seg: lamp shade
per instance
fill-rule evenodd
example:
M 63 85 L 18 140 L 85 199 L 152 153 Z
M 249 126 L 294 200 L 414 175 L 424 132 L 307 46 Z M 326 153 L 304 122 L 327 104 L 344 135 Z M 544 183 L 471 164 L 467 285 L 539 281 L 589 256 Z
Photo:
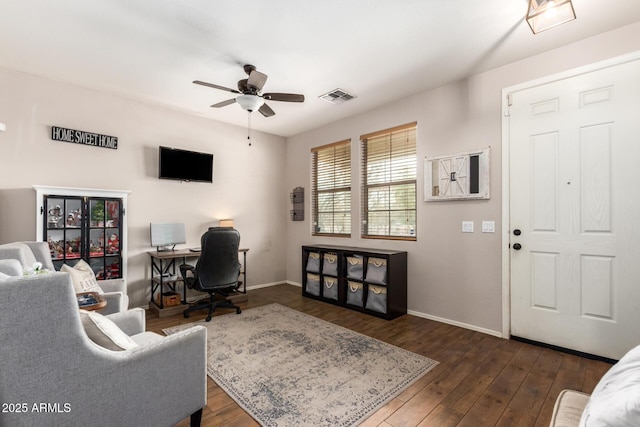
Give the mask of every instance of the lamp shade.
M 233 228 L 234 226 L 234 220 L 232 219 L 221 219 L 219 222 L 219 226 L 222 227 L 226 227 Z
M 571 0 L 530 0 L 527 16 L 527 21 L 534 34 L 541 32 L 570 21 L 576 19 L 575 12 Z
M 236 102 L 245 110 L 250 112 L 254 111 L 258 109 L 263 105 L 264 101 L 261 97 L 254 95 L 241 95 L 236 98 Z

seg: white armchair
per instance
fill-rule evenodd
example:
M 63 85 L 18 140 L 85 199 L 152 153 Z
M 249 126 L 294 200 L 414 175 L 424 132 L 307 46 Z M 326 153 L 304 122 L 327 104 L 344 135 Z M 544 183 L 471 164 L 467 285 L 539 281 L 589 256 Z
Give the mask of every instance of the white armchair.
M 11 259 L 18 260 L 22 267 L 30 267 L 36 262 L 42 263 L 43 267 L 55 272 L 55 269 L 51 257 L 48 243 L 44 242 L 15 242 L 6 244 L 0 245 L 0 260 Z M 120 312 L 128 309 L 129 301 L 125 279 L 110 279 L 98 281 L 98 284 L 103 292 L 103 296 L 107 302 L 106 308 L 98 311 L 103 315 Z
M 103 321 L 107 319 L 115 331 L 134 344 L 118 351 L 107 349 L 88 335 L 89 328 L 83 327 L 87 313 L 81 316 L 69 274 L 55 272 L 21 277 L 0 277 L 0 401 L 10 406 L 0 412 L 0 426 L 34 427 L 43 426 L 171 426 L 190 416 L 192 425 L 199 425 L 206 398 L 206 329 L 200 325 L 166 337 L 145 330 L 145 311 L 139 308 L 107 316 L 94 316 Z

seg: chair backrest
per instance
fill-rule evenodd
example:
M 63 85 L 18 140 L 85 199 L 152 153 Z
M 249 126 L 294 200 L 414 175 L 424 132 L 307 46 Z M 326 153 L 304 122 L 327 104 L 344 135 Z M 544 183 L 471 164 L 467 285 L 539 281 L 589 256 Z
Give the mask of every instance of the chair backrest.
M 240 265 L 238 259 L 238 252 L 240 239 L 240 235 L 238 231 L 232 228 L 222 227 L 212 227 L 201 236 L 201 254 L 196 266 L 197 283 L 195 285 L 196 289 L 203 290 L 207 290 L 219 288 L 229 288 L 237 285 L 240 271 Z
M 51 270 L 54 270 L 54 266 L 51 258 L 49 247 L 47 242 L 30 242 L 17 242 L 0 245 L 0 259 L 17 259 L 23 267 L 30 267 L 37 261 L 42 263 L 44 268 Z
M 53 378 L 63 372 L 73 372 L 77 359 L 87 355 L 91 346 L 81 324 L 77 301 L 70 276 L 65 273 L 52 273 L 13 278 L 0 282 L 0 353 L 0 400 L 5 401 L 8 396 L 12 396 L 16 399 L 26 399 L 31 398 L 34 402 L 49 401 L 36 399 L 54 398 L 55 393 L 63 393 L 62 386 L 58 387 L 62 382 Z

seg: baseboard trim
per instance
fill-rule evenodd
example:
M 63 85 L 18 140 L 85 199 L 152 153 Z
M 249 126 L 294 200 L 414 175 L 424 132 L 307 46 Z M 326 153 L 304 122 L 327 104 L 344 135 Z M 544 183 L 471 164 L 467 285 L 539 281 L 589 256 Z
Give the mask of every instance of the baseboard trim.
M 532 340 L 512 335 L 510 338 L 515 341 L 546 348 L 557 351 L 593 360 L 605 362 L 610 364 L 614 364 L 618 362 L 618 360 L 605 357 L 583 352 L 562 347 L 537 341 Z
M 259 284 L 255 285 L 247 286 L 247 291 L 252 290 L 280 285 L 283 284 L 295 284 L 291 282 L 285 281 L 278 281 L 280 282 L 275 282 Z M 300 287 L 302 286 L 300 285 L 296 285 Z
M 448 319 L 423 313 L 418 311 L 408 310 L 408 314 L 427 319 L 454 326 L 459 327 L 477 332 L 483 333 L 489 335 L 500 338 L 504 338 L 502 332 L 488 329 L 469 324 Z
M 469 324 L 427 314 L 409 309 L 406 313 L 415 316 L 462 328 L 482 333 L 500 338 L 505 338 L 501 332 L 488 329 Z M 275 286 L 283 284 L 286 284 L 302 288 L 302 284 L 297 282 L 287 280 L 285 281 L 273 282 L 247 286 L 247 291 Z M 144 306 L 140 308 L 149 309 L 148 305 Z

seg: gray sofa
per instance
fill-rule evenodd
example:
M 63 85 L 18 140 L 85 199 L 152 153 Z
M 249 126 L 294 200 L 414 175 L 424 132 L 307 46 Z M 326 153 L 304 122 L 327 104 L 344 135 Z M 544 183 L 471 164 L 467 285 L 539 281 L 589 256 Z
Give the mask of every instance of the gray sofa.
M 17 260 L 21 264 L 23 268 L 30 267 L 36 262 L 42 263 L 43 267 L 52 271 L 56 271 L 51 258 L 48 243 L 44 242 L 15 242 L 6 244 L 0 245 L 0 260 L 13 259 Z M 99 311 L 102 314 L 108 314 L 120 312 L 128 309 L 129 301 L 126 284 L 124 279 L 111 279 L 99 281 L 98 283 L 103 292 L 103 296 L 107 302 L 107 306 Z M 22 275 L 21 271 L 14 275 Z
M 7 277 L 0 274 L 0 401 L 7 407 L 0 414 L 0 426 L 170 426 L 191 415 L 193 424 L 198 425 L 206 399 L 206 328 L 197 326 L 166 337 L 145 331 L 145 311 L 139 308 L 107 316 L 97 316 L 115 323 L 120 334 L 133 341 L 135 346 L 121 351 L 108 350 L 90 339 L 81 320 L 91 312 L 80 312 L 69 274 L 54 272 L 22 277 Z

